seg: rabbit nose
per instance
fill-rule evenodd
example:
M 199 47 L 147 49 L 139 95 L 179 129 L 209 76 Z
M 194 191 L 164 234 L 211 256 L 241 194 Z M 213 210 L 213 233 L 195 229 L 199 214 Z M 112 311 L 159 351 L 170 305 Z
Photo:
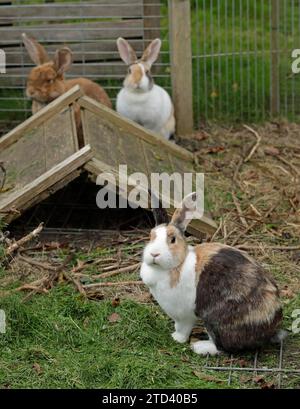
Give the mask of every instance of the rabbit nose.
M 160 254 L 161 253 L 151 253 L 151 256 L 154 258 L 158 257 Z

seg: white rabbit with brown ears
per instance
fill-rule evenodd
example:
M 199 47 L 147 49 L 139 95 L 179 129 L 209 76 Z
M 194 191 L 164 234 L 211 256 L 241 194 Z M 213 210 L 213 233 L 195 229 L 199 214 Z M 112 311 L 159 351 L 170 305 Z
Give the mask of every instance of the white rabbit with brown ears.
M 226 245 L 215 243 L 204 243 L 193 247 L 187 245 L 184 235 L 184 231 L 191 220 L 191 216 L 196 210 L 196 192 L 184 198 L 182 205 L 174 213 L 170 223 L 158 225 L 151 231 L 150 240 L 144 250 L 141 271 L 141 278 L 163 310 L 175 321 L 175 331 L 172 335 L 174 340 L 182 343 L 187 341 L 198 318 L 202 319 L 208 332 L 209 340 L 195 342 L 191 348 L 200 355 L 215 355 L 222 351 L 233 352 L 244 350 L 256 349 L 268 342 L 279 342 L 286 334 L 283 330 L 279 330 L 282 318 L 282 312 L 278 289 L 273 279 L 268 272 L 246 253 Z
M 151 68 L 153 64 L 157 59 L 161 48 L 161 40 L 157 39 L 153 40 L 146 49 L 140 59 L 138 59 L 134 50 L 128 42 L 122 38 L 117 39 L 118 50 L 122 59 L 128 67 L 128 73 L 124 81 L 123 86 L 117 97 L 117 101 L 116 106 L 117 112 L 129 119 L 130 119 L 150 130 L 158 133 L 168 140 L 175 132 L 175 121 L 173 104 L 169 95 L 163 88 L 155 84 L 151 75 Z

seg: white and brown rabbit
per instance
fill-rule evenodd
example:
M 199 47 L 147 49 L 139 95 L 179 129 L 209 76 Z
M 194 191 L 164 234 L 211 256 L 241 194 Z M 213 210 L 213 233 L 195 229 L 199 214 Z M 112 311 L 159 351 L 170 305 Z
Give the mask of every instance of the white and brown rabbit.
M 177 341 L 182 343 L 187 341 L 198 318 L 202 319 L 208 332 L 209 340 L 195 342 L 192 346 L 193 351 L 201 355 L 215 355 L 222 351 L 234 352 L 242 350 L 255 349 L 270 341 L 278 342 L 286 335 L 284 331 L 279 329 L 282 318 L 282 312 L 278 289 L 272 277 L 254 260 L 246 253 L 226 245 L 214 243 L 205 243 L 193 247 L 187 245 L 184 235 L 185 230 L 195 209 L 196 192 L 185 198 L 181 207 L 175 211 L 170 223 L 158 225 L 151 232 L 150 241 L 144 249 L 141 271 L 141 278 L 161 307 L 175 322 L 175 331 L 171 336 Z
M 31 59 L 37 66 L 32 68 L 28 76 L 26 94 L 32 101 L 32 110 L 33 114 L 52 101 L 78 84 L 86 95 L 111 108 L 112 104 L 106 92 L 101 86 L 90 80 L 85 78 L 77 78 L 65 80 L 64 75 L 67 70 L 72 66 L 72 53 L 70 49 L 66 47 L 57 50 L 53 59 L 51 60 L 46 50 L 35 38 L 23 33 L 22 36 L 23 42 L 28 52 Z M 80 110 L 79 105 L 76 111 L 76 120 L 77 130 L 81 125 Z
M 155 84 L 150 71 L 153 64 L 158 57 L 161 46 L 161 40 L 157 39 L 153 40 L 146 49 L 140 59 L 138 59 L 135 52 L 129 43 L 124 38 L 119 38 L 117 41 L 118 50 L 122 59 L 128 67 L 128 73 L 124 81 L 123 86 L 117 97 L 116 109 L 118 113 L 136 122 L 150 130 L 158 133 L 168 140 L 175 132 L 175 121 L 173 104 L 169 95 L 163 88 Z

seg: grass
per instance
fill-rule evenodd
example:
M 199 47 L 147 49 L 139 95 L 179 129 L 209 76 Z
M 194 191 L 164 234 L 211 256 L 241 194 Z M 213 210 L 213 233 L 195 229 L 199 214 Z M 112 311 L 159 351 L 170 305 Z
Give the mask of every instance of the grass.
M 130 300 L 124 301 L 115 309 L 109 300 L 98 302 L 82 300 L 72 288 L 66 285 L 59 285 L 46 296 L 37 296 L 27 304 L 21 303 L 21 295 L 11 295 L 0 299 L 0 308 L 5 310 L 7 318 L 7 334 L 0 334 L 0 388 L 11 388 L 223 388 L 227 387 L 227 374 L 200 370 L 206 360 L 192 353 L 187 345 L 180 345 L 173 342 L 170 336 L 172 329 L 171 322 L 156 305 L 142 305 Z M 234 375 L 231 387 L 249 387 L 249 383 L 242 385 L 240 376 Z M 263 363 L 271 366 L 275 364 L 273 355 L 265 354 Z M 114 311 L 120 315 L 120 321 L 115 323 L 108 322 L 108 318 Z M 300 297 L 286 311 L 289 320 L 291 310 L 300 303 Z
M 170 387 L 181 388 L 218 387 L 226 385 L 224 376 L 216 376 L 215 381 L 207 383 L 193 374 L 193 370 L 198 370 L 202 360 L 190 353 L 186 346 L 176 345 L 170 338 L 171 323 L 156 306 L 140 305 L 132 301 L 124 301 L 118 308 L 113 308 L 110 301 L 101 302 L 83 301 L 70 287 L 60 286 L 53 290 L 47 297 L 39 296 L 26 305 L 19 302 L 21 297 L 16 295 L 1 299 L 1 308 L 5 309 L 8 322 L 8 333 L 0 337 L 1 352 L 0 363 L 0 386 L 15 388 L 148 388 L 166 388 Z M 121 316 L 120 322 L 110 323 L 107 318 L 115 311 Z

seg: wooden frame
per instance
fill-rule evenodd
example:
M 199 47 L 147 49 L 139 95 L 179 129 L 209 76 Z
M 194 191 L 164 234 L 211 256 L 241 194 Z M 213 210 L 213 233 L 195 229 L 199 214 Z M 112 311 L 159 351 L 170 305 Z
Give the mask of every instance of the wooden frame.
M 189 0 L 168 0 L 169 14 L 169 24 L 170 40 L 172 92 L 175 111 L 176 123 L 177 125 L 176 130 L 177 134 L 182 136 L 191 134 L 194 128 L 193 119 L 193 87 L 192 80 L 193 76 L 192 71 L 192 55 L 191 32 L 191 14 L 190 9 L 191 5 Z
M 166 148 L 173 154 L 181 158 L 189 161 L 193 161 L 194 157 L 192 153 L 177 145 L 163 138 L 156 133 L 148 130 L 141 126 L 135 122 L 121 116 L 121 115 L 109 108 L 86 96 L 82 96 L 78 101 L 79 105 L 84 108 L 110 121 L 115 125 L 129 132 L 136 137 L 140 139 L 144 140 L 153 145 L 161 146 Z M 87 133 L 85 132 L 85 139 L 86 143 L 90 143 Z M 85 123 L 85 120 L 83 116 L 83 123 Z M 84 127 L 86 132 L 86 127 L 84 125 Z
M 83 148 L 33 181 L 20 190 L 16 192 L 9 197 L 1 205 L 1 212 L 5 214 L 4 219 L 8 222 L 17 216 L 15 213 L 10 213 L 11 209 L 16 209 L 17 211 L 22 212 L 31 206 L 33 197 L 37 203 L 37 198 L 46 190 L 71 174 L 86 163 L 86 162 L 92 158 L 92 152 L 90 146 L 88 145 Z
M 111 172 L 115 177 L 117 187 L 119 172 L 118 165 L 127 163 L 130 174 L 129 164 L 134 172 L 142 171 L 149 179 L 151 172 L 177 172 L 182 173 L 194 171 L 194 158 L 193 154 L 173 143 L 166 140 L 160 136 L 121 116 L 116 112 L 90 98 L 83 96 L 80 88 L 76 86 L 3 137 L 0 141 L 0 154 L 11 147 L 13 148 L 25 135 L 32 135 L 28 131 L 36 131 L 54 116 L 59 121 L 66 117 L 56 115 L 67 112 L 71 113 L 67 116 L 68 128 L 72 130 L 72 154 L 57 164 L 41 174 L 32 181 L 13 190 L 1 199 L 0 194 L 0 211 L 5 220 L 9 222 L 18 216 L 14 209 L 20 213 L 42 200 L 71 181 L 81 172 L 83 168 L 96 177 L 102 172 Z M 201 219 L 195 219 L 187 230 L 196 236 L 201 236 L 201 232 L 212 234 L 218 226 L 205 214 Z M 76 103 L 81 109 L 84 142 L 85 146 L 79 151 L 73 108 Z M 129 192 L 135 187 L 128 176 L 124 174 Z M 127 158 L 129 162 L 122 162 L 120 158 L 120 151 L 123 155 L 122 159 Z M 49 128 L 45 127 L 48 132 L 53 132 L 53 126 Z M 174 209 L 174 205 L 168 211 L 171 215 Z M 126 142 L 120 147 L 119 141 Z M 105 152 L 101 151 L 101 147 L 106 148 Z M 109 156 L 115 157 L 113 162 Z M 29 165 L 32 158 L 28 158 Z
M 95 135 L 91 136 L 91 131 L 87 123 L 87 111 L 94 114 L 97 118 L 99 124 L 105 124 L 109 123 L 121 139 L 126 140 L 126 133 L 136 137 L 138 148 L 138 142 L 158 148 L 162 151 L 167 151 L 172 163 L 172 158 L 176 157 L 183 168 L 188 173 L 193 166 L 193 154 L 156 134 L 146 129 L 132 121 L 124 118 L 114 111 L 85 96 L 79 98 L 78 102 L 81 107 L 85 143 L 89 143 L 94 152 L 93 159 L 85 164 L 85 169 L 96 176 L 104 172 L 108 172 L 114 175 L 118 187 L 119 186 L 118 175 L 118 170 L 113 166 L 105 163 L 105 155 L 99 159 L 99 149 L 94 142 Z M 211 234 L 215 232 L 217 227 L 214 221 L 205 213 L 201 219 L 196 219 L 188 226 L 188 231 L 196 236 L 201 235 L 200 232 Z M 98 130 L 94 129 L 96 122 L 93 125 L 93 131 L 96 135 L 97 139 L 101 137 Z M 128 193 L 135 187 L 131 183 L 127 183 Z M 175 208 L 173 202 L 168 212 L 171 216 Z M 156 172 L 161 172 L 159 162 L 157 162 Z M 178 171 L 174 163 L 172 167 L 173 172 Z M 112 147 L 111 152 L 115 149 Z M 145 157 L 145 162 L 148 160 Z

